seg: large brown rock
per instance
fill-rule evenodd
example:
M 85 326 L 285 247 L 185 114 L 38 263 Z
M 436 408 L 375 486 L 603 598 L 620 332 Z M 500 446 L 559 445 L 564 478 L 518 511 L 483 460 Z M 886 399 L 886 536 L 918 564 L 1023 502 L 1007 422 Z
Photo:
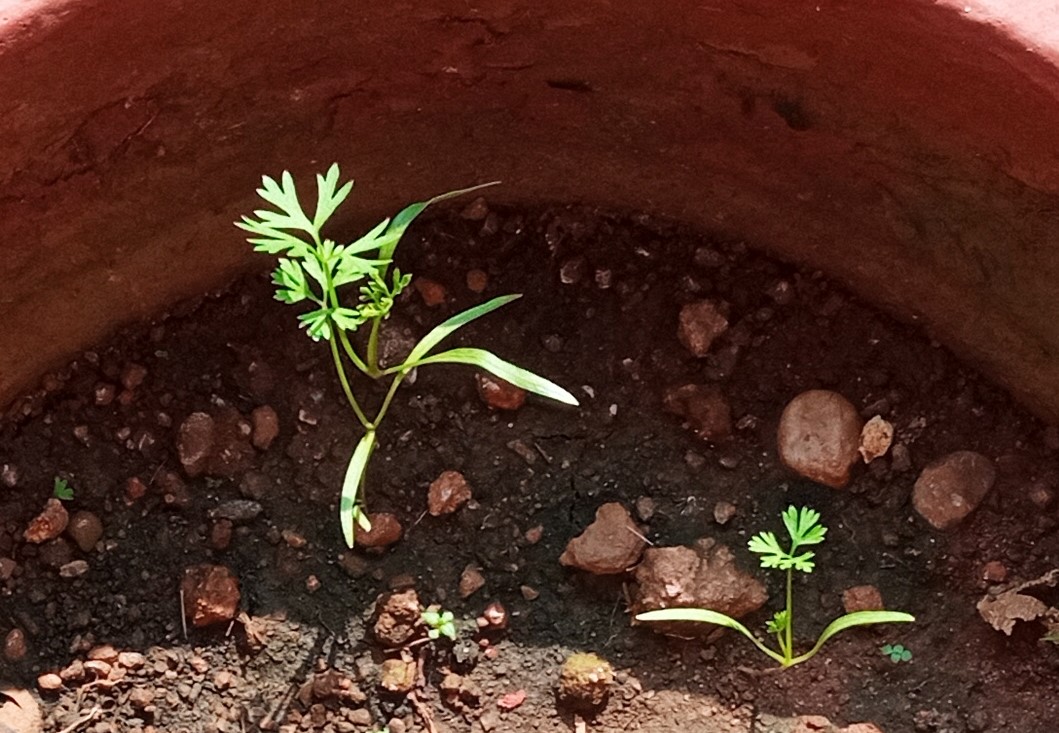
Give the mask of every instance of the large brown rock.
M 186 568 L 181 587 L 186 618 L 197 628 L 231 621 L 237 613 L 240 599 L 239 583 L 235 575 L 226 566 L 203 564 Z
M 710 538 L 701 538 L 690 547 L 684 546 L 649 548 L 635 574 L 637 584 L 632 603 L 632 614 L 658 609 L 682 607 L 696 607 L 717 611 L 737 619 L 761 608 L 767 600 L 767 593 L 761 582 L 739 569 L 729 548 Z
M 622 573 L 637 563 L 646 545 L 637 526 L 626 508 L 619 503 L 606 503 L 597 510 L 594 522 L 588 526 L 582 534 L 570 540 L 560 559 L 561 564 L 601 575 Z
M 844 488 L 850 480 L 850 469 L 858 461 L 862 422 L 857 410 L 846 398 L 835 392 L 823 390 L 810 390 L 795 397 L 786 407 L 781 415 L 777 439 L 780 460 L 791 470 L 814 481 L 835 488 Z
M 933 462 L 923 469 L 913 489 L 913 504 L 918 513 L 937 529 L 944 530 L 953 527 L 971 513 L 985 497 L 995 482 L 996 470 L 992 461 L 979 453 L 968 451 L 953 452 Z

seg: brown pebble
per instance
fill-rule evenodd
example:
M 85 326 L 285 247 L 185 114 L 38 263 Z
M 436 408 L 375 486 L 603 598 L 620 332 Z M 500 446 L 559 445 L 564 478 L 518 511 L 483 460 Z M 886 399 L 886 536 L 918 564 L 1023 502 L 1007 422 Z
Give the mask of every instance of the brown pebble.
M 539 591 L 528 585 L 520 585 L 520 591 L 524 599 L 528 601 L 536 600 L 540 595 Z
M 123 369 L 121 375 L 121 381 L 124 388 L 130 391 L 134 390 L 143 383 L 148 373 L 147 368 L 139 364 L 133 363 L 127 363 Z
M 447 296 L 447 292 L 445 287 L 436 281 L 426 278 L 419 277 L 414 280 L 413 285 L 427 307 L 433 308 L 441 305 L 445 303 Z
M 983 566 L 981 575 L 983 580 L 993 583 L 1002 583 L 1008 578 L 1008 569 L 1001 561 L 994 560 L 988 562 Z
M 210 526 L 209 544 L 212 549 L 223 551 L 229 547 L 233 536 L 233 524 L 231 520 L 227 519 L 219 519 Z
M 442 472 L 431 484 L 428 493 L 428 512 L 435 517 L 454 512 L 472 498 L 472 489 L 461 472 L 450 470 Z
M 63 682 L 59 675 L 54 673 L 45 673 L 38 677 L 37 682 L 39 689 L 46 692 L 52 692 L 60 690 L 63 686 Z
M 459 591 L 461 598 L 468 598 L 483 587 L 486 581 L 479 568 L 473 565 L 468 565 L 462 572 L 459 582 Z
M 480 398 L 491 408 L 503 410 L 518 410 L 526 401 L 526 391 L 504 380 L 490 374 L 480 373 L 475 374 L 477 388 Z
M 884 610 L 883 600 L 879 589 L 872 585 L 862 585 L 849 588 L 843 591 L 842 598 L 843 606 L 846 613 L 852 613 L 860 611 Z
M 279 434 L 279 419 L 277 413 L 271 406 L 266 405 L 255 408 L 251 414 L 252 432 L 252 443 L 255 448 L 264 451 L 268 449 Z
M 12 662 L 17 662 L 23 659 L 28 652 L 28 648 L 24 632 L 21 629 L 15 628 L 9 631 L 5 638 L 3 648 L 3 654 L 4 658 Z
M 538 525 L 531 528 L 526 531 L 524 537 L 529 544 L 534 545 L 541 541 L 543 534 L 543 525 Z
M 131 477 L 126 482 L 124 499 L 126 504 L 130 506 L 147 494 L 147 488 L 143 481 L 137 477 Z
M 87 553 L 93 550 L 104 534 L 104 529 L 101 519 L 95 514 L 88 511 L 78 511 L 71 517 L 66 531 L 82 551 Z
M 482 293 L 488 285 L 488 277 L 487 273 L 479 269 L 472 269 L 467 272 L 466 277 L 466 284 L 468 289 L 475 293 Z
M 88 660 L 103 661 L 112 664 L 118 661 L 119 657 L 117 650 L 111 645 L 107 644 L 94 647 L 87 653 Z
M 355 541 L 356 545 L 369 548 L 380 548 L 388 546 L 396 542 L 401 538 L 403 531 L 402 525 L 396 516 L 390 513 L 369 513 L 368 517 L 373 529 L 368 531 L 358 528 L 355 535 Z

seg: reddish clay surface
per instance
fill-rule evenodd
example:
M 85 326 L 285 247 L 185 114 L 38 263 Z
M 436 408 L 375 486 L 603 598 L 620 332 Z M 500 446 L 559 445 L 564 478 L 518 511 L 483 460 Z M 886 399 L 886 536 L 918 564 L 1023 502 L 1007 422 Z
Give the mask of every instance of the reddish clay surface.
M 1059 40 L 1059 11 L 1046 2 L 836 2 L 828 0 L 747 0 L 741 3 L 500 1 L 477 7 L 455 0 L 392 4 L 217 2 L 145 3 L 134 0 L 0 3 L 0 402 L 8 400 L 64 355 L 97 339 L 115 324 L 153 314 L 170 301 L 218 285 L 251 261 L 231 219 L 251 206 L 258 176 L 288 167 L 302 176 L 337 160 L 360 181 L 354 217 L 363 224 L 409 199 L 476 182 L 502 178 L 493 200 L 565 200 L 650 211 L 736 236 L 840 277 L 864 295 L 919 323 L 1000 380 L 1040 414 L 1059 415 L 1059 299 L 1056 295 L 1059 176 L 1059 75 L 1052 63 Z

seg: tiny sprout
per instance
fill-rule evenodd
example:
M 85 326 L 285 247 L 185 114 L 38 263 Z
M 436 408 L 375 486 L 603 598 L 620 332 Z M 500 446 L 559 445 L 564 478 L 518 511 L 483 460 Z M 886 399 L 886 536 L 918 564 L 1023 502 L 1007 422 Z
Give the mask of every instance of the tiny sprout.
M 71 501 L 74 497 L 74 491 L 72 487 L 70 487 L 68 481 L 57 476 L 54 480 L 53 489 L 53 496 L 62 501 Z
M 457 636 L 457 632 L 453 613 L 449 611 L 436 610 L 428 609 L 421 614 L 421 619 L 428 629 L 427 634 L 430 639 L 438 639 L 441 635 L 451 640 L 455 640 Z
M 811 573 L 815 567 L 815 552 L 803 548 L 823 543 L 828 529 L 819 523 L 820 513 L 810 508 L 789 506 L 781 515 L 790 540 L 789 549 L 784 549 L 773 532 L 761 532 L 749 540 L 748 549 L 759 555 L 762 568 L 786 571 L 786 604 L 784 609 L 775 613 L 766 626 L 768 633 L 775 635 L 779 651 L 769 648 L 746 627 L 734 618 L 712 610 L 699 608 L 674 608 L 649 611 L 635 616 L 639 621 L 688 621 L 710 623 L 733 629 L 746 637 L 762 652 L 784 667 L 789 667 L 808 660 L 818 653 L 826 641 L 838 633 L 852 627 L 885 623 L 912 622 L 915 618 L 907 613 L 887 611 L 862 611 L 846 614 L 834 620 L 824 629 L 811 649 L 800 655 L 794 654 L 793 571 Z M 912 654 L 902 647 L 902 653 Z
M 901 644 L 892 645 L 886 643 L 880 650 L 882 654 L 889 657 L 892 662 L 896 663 L 912 661 L 912 652 Z

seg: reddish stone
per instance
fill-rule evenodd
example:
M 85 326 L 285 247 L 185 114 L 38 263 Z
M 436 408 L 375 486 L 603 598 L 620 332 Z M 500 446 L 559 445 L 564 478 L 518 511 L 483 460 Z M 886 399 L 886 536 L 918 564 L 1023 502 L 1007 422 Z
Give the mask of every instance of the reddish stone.
M 508 382 L 493 375 L 485 373 L 476 373 L 475 376 L 478 393 L 482 400 L 492 408 L 504 410 L 517 410 L 524 404 L 526 397 L 526 391 Z
M 277 413 L 271 406 L 266 405 L 255 408 L 251 414 L 252 430 L 252 442 L 255 448 L 263 451 L 268 449 L 279 434 L 279 419 Z
M 1002 583 L 1008 578 L 1008 570 L 1004 563 L 997 560 L 993 560 L 988 562 L 983 566 L 981 574 L 982 579 L 988 582 L 995 583 Z
M 369 513 L 368 518 L 372 526 L 371 531 L 366 531 L 358 526 L 355 533 L 355 544 L 367 548 L 382 548 L 397 542 L 403 534 L 403 528 L 397 517 L 390 513 Z
M 218 519 L 210 526 L 209 543 L 210 547 L 216 550 L 222 551 L 227 549 L 230 545 L 233 534 L 233 524 L 231 520 L 227 519 Z
M 131 392 L 141 385 L 144 381 L 148 373 L 147 368 L 142 365 L 134 363 L 129 363 L 124 366 L 121 375 L 121 381 L 124 388 Z
M 195 412 L 188 416 L 181 425 L 178 432 L 177 452 L 182 465 L 189 476 L 194 477 L 204 473 L 207 468 L 214 442 L 215 422 L 211 416 L 202 412 Z
M 427 307 L 433 308 L 441 305 L 445 303 L 447 296 L 447 292 L 445 287 L 436 281 L 426 278 L 419 277 L 414 280 L 413 285 Z
M 414 589 L 408 589 L 402 591 L 382 594 L 376 601 L 375 619 L 373 627 L 374 636 L 382 645 L 393 648 L 399 648 L 406 644 L 419 633 L 423 608 Z
M 528 696 L 525 690 L 520 689 L 506 694 L 499 699 L 497 704 L 500 709 L 506 711 L 514 710 L 523 704 Z
M 169 471 L 165 471 L 158 477 L 158 485 L 162 492 L 164 503 L 168 506 L 179 509 L 186 507 L 191 504 L 191 497 L 189 492 L 187 486 L 179 474 Z
M 728 321 L 713 302 L 706 300 L 696 302 L 685 305 L 681 310 L 679 318 L 678 339 L 694 356 L 701 358 L 706 356 L 714 340 L 728 329 Z
M 41 513 L 33 519 L 23 535 L 25 540 L 31 543 L 39 544 L 57 538 L 68 526 L 69 516 L 67 511 L 60 500 L 56 498 L 50 498 Z
M 60 690 L 63 686 L 63 681 L 59 675 L 55 673 L 46 673 L 39 676 L 37 681 L 39 689 L 44 692 L 54 692 Z
M 125 492 L 125 503 L 130 506 L 147 494 L 147 488 L 143 481 L 137 477 L 131 477 L 126 481 Z
M 570 540 L 560 559 L 561 564 L 597 574 L 615 574 L 624 572 L 637 563 L 646 545 L 639 530 L 627 509 L 619 503 L 606 503 L 597 510 L 594 522 L 580 535 Z
M 462 473 L 450 469 L 440 474 L 436 480 L 431 483 L 428 494 L 428 511 L 433 517 L 451 513 L 455 511 L 472 498 L 471 488 Z
M 985 497 L 995 482 L 996 470 L 992 461 L 983 455 L 970 451 L 960 451 L 948 455 L 931 463 L 922 471 L 913 488 L 913 504 L 917 512 L 927 520 L 935 529 L 944 530 L 953 527 L 971 513 Z
M 485 271 L 478 269 L 472 269 L 467 272 L 466 277 L 466 284 L 468 289 L 475 293 L 482 293 L 488 285 L 488 275 Z
M 473 565 L 469 565 L 462 572 L 459 582 L 459 593 L 461 598 L 466 599 L 484 587 L 486 581 L 479 568 Z
M 860 611 L 867 611 L 884 610 L 885 606 L 879 589 L 873 585 L 860 585 L 844 590 L 842 596 L 843 607 L 846 613 L 852 613 Z
M 203 564 L 186 569 L 181 585 L 186 616 L 193 626 L 200 627 L 231 621 L 236 615 L 240 599 L 239 583 L 235 575 L 225 566 Z

